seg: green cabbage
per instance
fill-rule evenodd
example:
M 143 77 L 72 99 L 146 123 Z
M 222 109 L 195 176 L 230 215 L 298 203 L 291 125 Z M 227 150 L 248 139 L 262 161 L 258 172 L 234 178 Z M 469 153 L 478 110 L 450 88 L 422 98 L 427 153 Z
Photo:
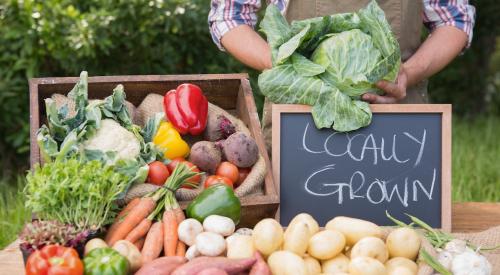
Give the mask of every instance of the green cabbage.
M 266 35 L 272 51 L 273 69 L 265 70 L 259 77 L 258 83 L 263 94 L 274 103 L 291 104 L 305 104 L 313 106 L 312 113 L 317 128 L 331 128 L 342 132 L 355 130 L 370 124 L 372 115 L 368 103 L 361 101 L 360 96 L 367 92 L 380 92 L 373 84 L 382 79 L 392 81 L 396 79 L 400 64 L 400 52 L 399 45 L 391 30 L 383 12 L 374 0 L 364 8 L 355 13 L 344 13 L 298 21 L 294 21 L 289 25 L 276 6 L 269 4 L 264 18 L 260 25 L 261 29 Z

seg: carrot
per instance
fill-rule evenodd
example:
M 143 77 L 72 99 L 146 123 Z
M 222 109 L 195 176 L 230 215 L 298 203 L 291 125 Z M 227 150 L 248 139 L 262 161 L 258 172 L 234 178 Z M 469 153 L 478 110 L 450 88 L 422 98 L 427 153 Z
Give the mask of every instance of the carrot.
M 156 205 L 156 199 L 153 197 L 146 197 L 140 199 L 140 201 L 130 212 L 111 234 L 108 233 L 109 236 L 108 241 L 108 245 L 112 246 L 116 241 L 124 239 L 127 235 L 131 231 L 153 211 Z
M 142 221 L 131 231 L 127 235 L 125 239 L 125 240 L 129 241 L 133 243 L 146 235 L 152 224 L 152 219 L 147 218 Z
M 183 256 L 184 258 L 186 251 L 186 244 L 179 240 L 177 244 L 176 251 L 176 256 Z M 183 221 L 185 220 L 185 215 L 183 211 L 180 207 L 175 207 L 174 210 L 176 216 L 177 224 L 178 225 Z
M 124 217 L 140 202 L 140 198 L 137 197 L 130 201 L 119 213 L 116 217 L 113 223 L 108 230 L 105 241 L 108 242 L 108 236 L 111 236 L 118 226 L 122 222 Z
M 157 258 L 160 254 L 162 250 L 162 245 L 164 236 L 163 227 L 163 223 L 160 221 L 153 223 L 147 235 L 141 252 L 142 256 L 143 265 L 147 264 Z
M 186 253 L 186 246 L 184 242 L 183 244 L 183 242 L 179 240 L 177 244 L 176 251 L 176 256 L 180 256 L 184 257 Z
M 176 254 L 178 240 L 178 236 L 177 229 L 178 225 L 174 211 L 171 209 L 169 209 L 164 212 L 163 216 L 164 244 L 164 252 L 165 256 L 175 256 Z
M 141 238 L 135 242 L 133 244 L 137 247 L 139 251 L 141 251 L 145 242 L 145 237 L 143 237 Z

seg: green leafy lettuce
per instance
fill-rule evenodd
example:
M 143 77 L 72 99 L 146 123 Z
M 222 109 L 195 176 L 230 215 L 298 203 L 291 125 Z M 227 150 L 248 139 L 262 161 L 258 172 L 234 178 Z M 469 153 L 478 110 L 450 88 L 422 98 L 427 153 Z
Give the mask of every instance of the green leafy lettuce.
M 74 225 L 78 230 L 96 230 L 111 222 L 116 213 L 114 202 L 127 188 L 128 176 L 116 170 L 114 165 L 106 165 L 102 162 L 97 160 L 87 161 L 72 158 L 62 161 L 56 161 L 44 164 L 43 166 L 37 165 L 32 172 L 28 172 L 26 185 L 24 191 L 26 195 L 26 206 L 34 212 L 41 220 L 56 220 L 66 224 Z
M 272 51 L 273 67 L 260 75 L 258 81 L 261 92 L 274 103 L 291 104 L 304 104 L 312 106 L 313 119 L 318 128 L 332 128 L 338 131 L 351 131 L 369 125 L 372 116 L 368 103 L 359 100 L 362 94 L 368 92 L 379 92 L 374 84 L 381 79 L 394 81 L 399 70 L 400 62 L 400 52 L 399 45 L 391 30 L 383 12 L 375 1 L 371 1 L 367 6 L 356 13 L 344 13 L 298 21 L 294 21 L 289 25 L 276 6 L 269 4 L 264 18 L 260 25 L 261 29 L 265 34 Z

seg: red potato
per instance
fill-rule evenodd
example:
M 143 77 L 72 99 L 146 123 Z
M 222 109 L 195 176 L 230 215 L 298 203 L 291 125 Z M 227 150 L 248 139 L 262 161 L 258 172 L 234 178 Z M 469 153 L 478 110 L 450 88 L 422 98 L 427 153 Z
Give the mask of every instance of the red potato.
M 176 256 L 172 257 L 164 257 L 158 258 L 146 264 L 135 273 L 135 275 L 148 275 L 152 274 L 159 275 L 169 275 L 177 268 L 183 264 L 188 260 L 183 257 Z
M 269 267 L 266 262 L 262 257 L 259 252 L 255 252 L 255 257 L 257 260 L 255 264 L 252 267 L 250 271 L 249 275 L 272 275 L 272 273 Z
M 250 269 L 256 261 L 256 258 L 240 259 L 229 259 L 225 257 L 198 257 L 194 259 L 176 269 L 171 275 L 192 275 L 197 274 L 202 271 L 209 268 L 218 268 L 226 271 L 228 274 L 233 275 L 246 270 Z
M 208 268 L 196 274 L 199 275 L 228 275 L 228 274 L 225 270 L 217 268 Z

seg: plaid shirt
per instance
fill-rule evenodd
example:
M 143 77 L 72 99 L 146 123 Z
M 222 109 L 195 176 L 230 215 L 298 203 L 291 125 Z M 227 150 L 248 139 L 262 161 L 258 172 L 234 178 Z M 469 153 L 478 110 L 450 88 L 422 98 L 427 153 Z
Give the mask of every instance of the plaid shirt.
M 224 50 L 220 42 L 223 35 L 231 29 L 243 24 L 255 27 L 257 20 L 257 13 L 261 6 L 261 0 L 211 0 L 211 9 L 208 18 L 209 26 L 211 34 L 213 40 L 220 49 Z M 467 47 L 469 47 L 472 39 L 475 16 L 475 6 L 469 5 L 468 0 L 422 0 L 424 5 L 423 16 L 423 22 L 431 31 L 441 26 L 453 26 L 465 32 L 468 36 L 468 43 Z M 289 0 L 266 0 L 270 3 L 275 4 L 283 13 Z

